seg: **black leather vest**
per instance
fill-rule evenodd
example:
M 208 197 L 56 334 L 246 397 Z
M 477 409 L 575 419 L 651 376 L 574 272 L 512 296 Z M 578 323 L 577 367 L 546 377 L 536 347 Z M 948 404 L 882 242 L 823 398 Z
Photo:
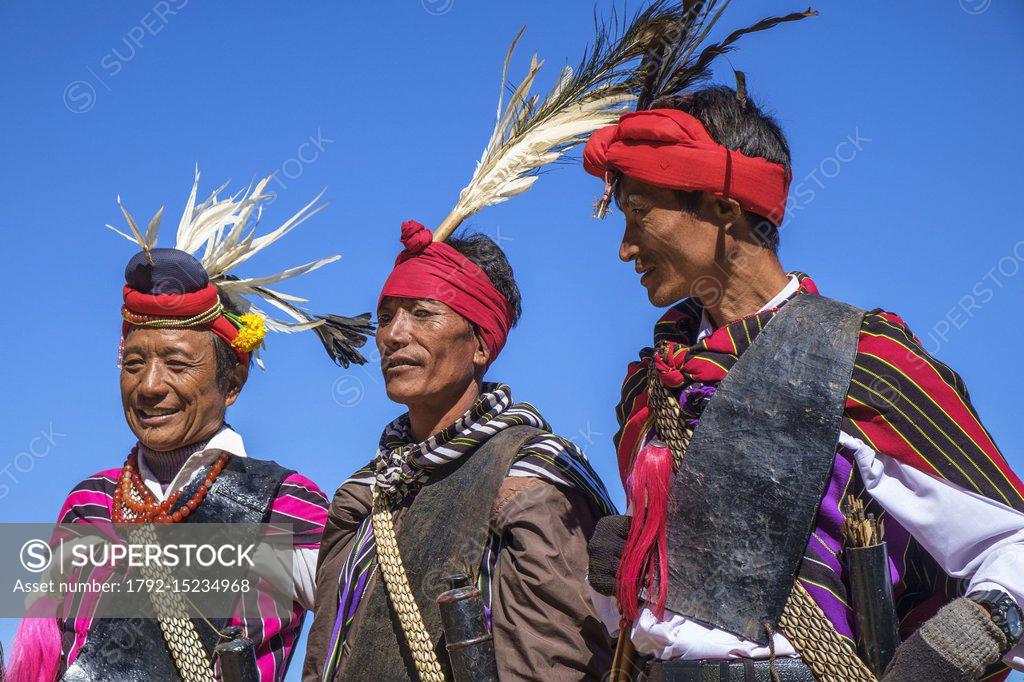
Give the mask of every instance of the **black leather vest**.
M 396 530 L 397 542 L 415 599 L 447 679 L 452 679 L 448 655 L 444 645 L 437 597 L 449 588 L 444 579 L 455 573 L 476 574 L 488 536 L 491 512 L 500 487 L 516 455 L 527 440 L 542 432 L 528 425 L 505 428 L 469 455 L 456 460 L 455 467 L 436 472 L 414 498 Z M 357 613 L 357 621 L 346 643 L 350 650 L 334 679 L 350 682 L 416 681 L 418 676 L 397 616 L 391 607 L 386 587 L 378 569 L 371 579 Z
M 707 405 L 672 484 L 668 507 L 668 608 L 765 646 L 769 642 L 766 628 L 774 630 L 794 582 L 832 469 L 864 311 L 818 295 L 803 295 L 789 301 L 772 319 L 731 369 Z
M 87 638 L 75 660 L 62 677 L 63 682 L 126 682 L 181 679 L 172 659 L 157 620 L 142 618 L 107 618 L 93 620 Z M 272 461 L 232 456 L 202 502 L 182 523 L 240 523 L 255 524 L 265 522 L 282 481 L 292 472 Z M 217 637 L 203 619 L 194 619 L 195 626 L 211 660 Z M 184 488 L 180 497 L 179 506 L 197 491 L 204 478 L 198 476 Z M 220 631 L 226 624 L 227 618 L 209 620 Z

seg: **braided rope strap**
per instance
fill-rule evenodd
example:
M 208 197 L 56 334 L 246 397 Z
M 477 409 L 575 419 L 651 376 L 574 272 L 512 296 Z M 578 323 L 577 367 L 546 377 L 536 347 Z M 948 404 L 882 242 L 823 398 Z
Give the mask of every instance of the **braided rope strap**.
M 168 590 L 150 592 L 150 596 L 162 634 L 183 682 L 214 682 L 213 667 L 192 620 L 181 615 L 188 613 L 188 606 L 181 594 Z M 131 543 L 157 544 L 158 540 L 155 531 L 149 523 L 132 527 L 128 532 Z M 151 567 L 147 564 L 142 567 L 143 576 L 156 584 L 171 585 L 173 578 L 168 568 L 164 566 Z
M 818 680 L 844 682 L 877 682 L 874 676 L 847 641 L 838 634 L 827 617 L 804 586 L 798 579 L 794 584 L 779 621 L 780 628 Z
M 876 682 L 876 679 L 854 650 L 835 630 L 832 624 L 803 585 L 797 580 L 794 584 L 779 621 L 779 626 L 818 680 L 825 682 Z M 658 437 L 668 445 L 673 455 L 674 465 L 677 469 L 693 435 L 693 429 L 685 426 L 679 402 L 661 382 L 655 363 L 651 361 L 647 374 L 648 400 L 654 416 L 654 429 Z M 663 353 L 669 352 L 666 346 L 660 344 L 656 352 Z
M 668 445 L 672 453 L 674 470 L 678 469 L 694 431 L 685 424 L 679 402 L 662 382 L 653 358 L 648 366 L 647 377 L 648 400 L 653 412 L 655 432 L 660 439 Z M 665 344 L 659 344 L 656 353 L 667 354 L 669 350 Z
M 421 682 L 444 682 L 445 678 L 418 606 L 414 598 L 398 547 L 392 515 L 387 499 L 374 488 L 372 502 L 372 528 L 377 548 L 379 566 L 393 607 L 398 615 L 401 627 L 412 654 L 414 663 Z

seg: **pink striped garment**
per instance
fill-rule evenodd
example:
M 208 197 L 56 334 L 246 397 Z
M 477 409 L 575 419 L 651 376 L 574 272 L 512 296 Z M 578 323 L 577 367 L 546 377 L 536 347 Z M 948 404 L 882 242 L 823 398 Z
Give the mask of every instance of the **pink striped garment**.
M 282 613 L 266 590 L 259 590 L 259 613 L 251 614 L 239 612 L 228 624 L 242 626 L 245 635 L 257 643 L 256 655 L 261 682 L 283 680 L 305 617 L 306 608 L 294 601 L 290 611 Z M 328 499 L 316 484 L 302 474 L 292 473 L 283 481 L 271 506 L 267 523 L 291 523 L 294 529 L 296 549 L 317 551 L 327 516 Z M 58 516 L 58 523 L 111 523 L 113 496 L 120 473 L 120 467 L 99 472 L 78 484 L 67 497 Z M 72 663 L 87 638 L 98 596 L 92 593 L 66 599 L 62 609 L 63 618 L 59 619 L 62 642 L 62 665 L 66 667 Z

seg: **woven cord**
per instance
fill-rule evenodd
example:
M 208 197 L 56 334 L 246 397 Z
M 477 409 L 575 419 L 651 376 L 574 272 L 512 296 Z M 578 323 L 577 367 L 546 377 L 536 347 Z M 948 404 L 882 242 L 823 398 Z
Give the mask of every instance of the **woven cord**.
M 169 589 L 150 592 L 150 597 L 157 615 L 157 620 L 175 665 L 181 676 L 183 682 L 214 682 L 213 668 L 192 619 L 182 616 L 188 612 L 188 605 L 181 595 Z M 150 524 L 140 524 L 129 529 L 129 537 L 132 543 L 157 544 L 158 540 L 155 531 Z M 168 568 L 163 566 L 153 567 L 143 565 L 142 570 L 143 576 L 154 584 L 167 586 L 171 585 L 173 579 Z
M 844 682 L 877 682 L 875 677 L 850 645 L 837 633 L 825 614 L 798 579 L 794 585 L 779 621 L 780 628 L 818 680 Z
M 851 646 L 835 630 L 832 624 L 803 585 L 797 580 L 794 584 L 779 621 L 779 626 L 805 663 L 812 671 L 817 679 L 823 682 L 876 682 L 876 679 Z M 693 434 L 693 429 L 685 427 L 679 402 L 661 382 L 655 362 L 649 363 L 647 375 L 648 401 L 653 413 L 655 433 L 672 451 L 675 468 L 679 466 Z M 668 348 L 660 344 L 656 352 L 667 354 Z
M 668 445 L 673 457 L 673 469 L 678 469 L 693 434 L 693 429 L 684 425 L 681 408 L 678 401 L 662 382 L 653 358 L 648 366 L 647 377 L 648 399 L 654 418 L 654 428 L 658 438 Z M 666 346 L 660 344 L 656 352 L 661 353 L 669 352 Z
M 421 682 L 444 682 L 445 678 L 420 612 L 412 593 L 407 574 L 403 565 L 397 543 L 391 510 L 386 498 L 373 489 L 372 527 L 377 549 L 379 566 L 393 607 L 398 615 L 402 630 L 411 652 Z

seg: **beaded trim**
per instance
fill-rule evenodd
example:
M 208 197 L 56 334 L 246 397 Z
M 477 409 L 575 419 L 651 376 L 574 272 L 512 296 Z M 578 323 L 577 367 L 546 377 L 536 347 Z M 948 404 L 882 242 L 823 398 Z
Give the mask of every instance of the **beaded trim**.
M 221 316 L 224 311 L 224 306 L 219 300 L 214 306 L 207 310 L 191 317 L 161 317 L 137 313 L 130 310 L 126 306 L 122 306 L 121 313 L 124 320 L 132 325 L 140 327 L 163 328 L 184 328 L 202 325 L 210 322 Z

